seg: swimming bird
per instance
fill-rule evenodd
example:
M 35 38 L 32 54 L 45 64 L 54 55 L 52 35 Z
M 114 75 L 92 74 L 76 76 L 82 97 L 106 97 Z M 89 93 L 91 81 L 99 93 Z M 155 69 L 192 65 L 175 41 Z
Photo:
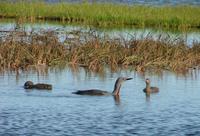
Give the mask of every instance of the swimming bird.
M 143 89 L 144 92 L 148 94 L 153 93 L 155 93 L 159 92 L 159 88 L 157 87 L 151 87 L 150 84 L 150 79 L 147 78 L 145 81 L 146 83 L 146 88 Z
M 48 90 L 52 90 L 52 85 L 50 84 L 39 83 L 35 84 L 31 81 L 27 81 L 26 83 L 25 81 L 24 88 L 25 89 L 38 89 L 42 90 L 43 89 Z
M 123 77 L 119 77 L 116 81 L 114 87 L 114 89 L 112 93 L 105 91 L 97 89 L 82 90 L 79 90 L 75 92 L 73 92 L 73 94 L 84 95 L 111 95 L 115 96 L 119 95 L 120 91 L 121 85 L 124 81 L 131 80 L 132 78 Z

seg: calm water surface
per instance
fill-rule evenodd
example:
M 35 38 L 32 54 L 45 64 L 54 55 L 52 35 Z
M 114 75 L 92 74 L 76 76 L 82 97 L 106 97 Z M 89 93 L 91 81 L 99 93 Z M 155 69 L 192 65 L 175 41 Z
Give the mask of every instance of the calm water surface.
M 0 74 L 0 135 L 11 135 L 15 136 L 20 135 L 53 135 L 57 136 L 64 135 L 111 135 L 115 136 L 120 135 L 147 135 L 158 136 L 175 135 L 181 136 L 184 135 L 200 135 L 200 98 L 200 75 L 199 71 L 194 71 L 184 76 L 179 75 L 169 72 L 165 72 L 161 74 L 155 74 L 147 73 L 144 75 L 129 70 L 113 73 L 108 70 L 103 74 L 91 73 L 81 68 L 76 71 L 66 68 L 61 70 L 57 69 L 50 69 L 44 73 L 34 71 L 20 72 L 17 76 L 15 72 L 5 72 Z M 111 96 L 79 96 L 71 93 L 75 90 L 82 89 L 97 88 L 112 91 L 115 80 L 120 76 L 124 76 L 133 77 L 133 79 L 126 82 L 122 85 L 121 92 L 121 98 L 115 99 Z M 23 85 L 26 80 L 30 80 L 37 82 L 51 83 L 54 89 L 50 92 L 36 91 L 38 90 L 27 91 L 23 89 Z M 152 85 L 160 87 L 160 93 L 146 97 L 142 90 L 145 86 L 144 79 L 148 77 L 152 78 Z
M 123 28 L 119 29 L 115 28 L 112 29 L 108 28 L 109 29 L 103 28 L 96 28 L 87 26 L 69 25 L 56 24 L 52 24 L 48 22 L 40 22 L 42 23 L 37 23 L 31 24 L 27 23 L 22 26 L 22 29 L 28 32 L 32 31 L 32 30 L 36 31 L 47 30 L 57 32 L 59 38 L 62 43 L 66 38 L 66 33 L 74 31 L 83 31 L 87 32 L 91 30 L 94 31 L 100 35 L 106 35 L 112 38 L 123 38 L 127 40 L 128 40 L 134 37 L 134 38 L 139 39 L 143 39 L 147 37 L 153 37 L 151 38 L 156 39 L 161 36 L 160 35 L 168 37 L 169 36 L 172 41 L 178 38 L 184 40 L 186 44 L 191 45 L 195 42 L 200 42 L 200 32 L 199 30 L 189 31 L 179 32 L 181 31 L 165 31 L 160 29 L 146 28 L 141 29 L 131 28 Z M 0 37 L 2 33 L 2 32 L 7 31 L 14 30 L 16 26 L 16 23 L 12 21 L 5 22 L 5 20 L 1 20 L 3 21 L 0 21 Z

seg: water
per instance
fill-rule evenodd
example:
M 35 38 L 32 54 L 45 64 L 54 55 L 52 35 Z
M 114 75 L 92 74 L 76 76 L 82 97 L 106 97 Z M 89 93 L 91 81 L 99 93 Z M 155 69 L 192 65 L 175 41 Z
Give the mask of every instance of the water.
M 194 41 L 195 42 L 200 42 L 200 32 L 197 30 L 191 31 L 177 32 L 179 31 L 172 32 L 174 31 L 165 31 L 160 29 L 146 28 L 141 29 L 131 28 L 123 28 L 119 29 L 115 28 L 111 29 L 101 28 L 96 28 L 88 26 L 72 25 L 62 25 L 61 23 L 56 24 L 52 24 L 48 22 L 43 22 L 39 23 L 32 23 L 34 24 L 25 23 L 23 26 L 23 30 L 29 32 L 33 30 L 35 31 L 39 31 L 44 30 L 57 32 L 59 38 L 62 43 L 67 37 L 66 32 L 77 31 L 85 31 L 87 32 L 91 30 L 95 31 L 101 35 L 107 35 L 112 38 L 123 38 L 127 40 L 128 40 L 134 37 L 137 39 L 143 39 L 150 36 L 154 39 L 156 39 L 162 35 L 167 37 L 169 36 L 172 41 L 178 38 L 183 39 L 187 45 L 192 45 Z M 1 23 L 0 21 L 0 34 L 1 36 L 1 32 L 7 31 L 14 30 L 16 26 L 15 22 L 10 21 L 6 22 L 2 22 L 4 21 L 3 19 Z
M 17 76 L 15 72 L 5 72 L 0 74 L 0 135 L 11 135 L 15 136 L 20 135 L 54 135 L 58 136 L 63 135 L 90 135 L 94 136 L 103 135 L 111 135 L 115 136 L 120 135 L 153 135 L 164 135 L 200 135 L 200 113 L 199 109 L 200 105 L 200 90 L 200 71 L 192 71 L 188 74 L 183 76 L 168 72 L 164 72 L 160 74 L 146 73 L 144 75 L 128 70 L 124 70 L 116 72 L 111 72 L 108 70 L 104 73 L 92 73 L 81 68 L 76 71 L 68 68 L 63 69 L 50 69 L 44 73 L 35 71 L 20 72 Z M 115 100 L 112 96 L 79 96 L 71 93 L 75 90 L 82 89 L 97 88 L 109 91 L 112 91 L 115 80 L 120 76 L 124 76 L 133 77 L 133 79 L 125 82 L 122 86 L 120 94 L 120 98 Z M 35 90 L 27 91 L 23 89 L 23 85 L 26 80 L 31 80 L 37 82 L 51 83 L 53 86 L 53 90 L 49 92 Z M 145 86 L 144 79 L 148 77 L 151 79 L 153 85 L 160 87 L 160 93 L 146 97 L 142 90 Z

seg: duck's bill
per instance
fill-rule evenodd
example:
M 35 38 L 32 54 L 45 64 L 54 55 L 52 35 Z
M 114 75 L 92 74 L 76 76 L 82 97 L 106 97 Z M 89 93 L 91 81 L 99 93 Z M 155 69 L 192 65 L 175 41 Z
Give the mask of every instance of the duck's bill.
M 126 80 L 130 80 L 134 78 L 126 78 Z

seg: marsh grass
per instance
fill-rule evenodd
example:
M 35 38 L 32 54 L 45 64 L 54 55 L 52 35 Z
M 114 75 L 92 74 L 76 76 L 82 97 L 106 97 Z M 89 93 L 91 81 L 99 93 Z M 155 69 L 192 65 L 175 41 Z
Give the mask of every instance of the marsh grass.
M 181 6 L 150 6 L 132 5 L 134 6 L 112 4 L 84 3 L 75 4 L 69 3 L 62 3 L 52 4 L 41 2 L 31 2 L 33 3 L 23 2 L 12 3 L 4 2 L 0 2 L 0 16 L 3 18 L 22 18 L 26 20 L 29 20 L 33 22 L 37 19 L 44 20 L 58 20 L 62 22 L 78 22 L 82 24 L 89 24 L 97 26 L 103 26 L 107 27 L 112 26 L 131 26 L 144 27 L 148 26 L 153 27 L 159 27 L 179 29 L 193 28 L 200 28 L 200 10 L 199 6 L 179 5 Z
M 11 31 L 11 32 L 2 37 L 1 36 L 0 45 L 0 62 L 1 68 L 7 68 L 16 69 L 21 68 L 23 69 L 29 67 L 27 66 L 36 65 L 54 65 L 59 64 L 65 59 L 66 53 L 67 55 L 65 48 L 64 50 L 64 46 L 59 43 L 57 38 L 54 36 L 53 32 L 47 32 L 38 34 L 34 33 L 27 34 L 26 32 Z
M 73 67 L 81 66 L 94 71 L 101 71 L 105 66 L 109 66 L 112 70 L 116 70 L 120 67 L 125 67 L 123 68 L 131 67 L 138 71 L 143 72 L 148 69 L 162 70 L 165 69 L 180 72 L 184 72 L 190 69 L 200 65 L 200 43 L 194 43 L 189 47 L 181 38 L 173 39 L 168 35 L 166 36 L 161 35 L 156 38 L 158 39 L 152 39 L 151 33 L 150 35 L 144 38 L 139 40 L 134 36 L 128 40 L 122 38 L 116 39 L 103 35 L 103 36 L 93 31 L 85 32 L 78 31 L 69 33 L 66 33 L 66 37 L 74 37 L 72 38 L 66 38 L 64 42 L 60 42 L 56 33 L 51 31 L 30 32 L 18 31 L 11 31 L 1 36 L 0 41 L 0 69 L 25 69 L 31 66 L 38 66 L 42 65 L 47 66 L 54 66 L 63 65 L 67 64 Z

